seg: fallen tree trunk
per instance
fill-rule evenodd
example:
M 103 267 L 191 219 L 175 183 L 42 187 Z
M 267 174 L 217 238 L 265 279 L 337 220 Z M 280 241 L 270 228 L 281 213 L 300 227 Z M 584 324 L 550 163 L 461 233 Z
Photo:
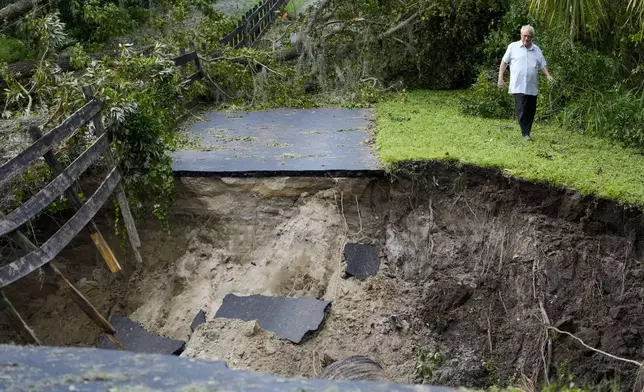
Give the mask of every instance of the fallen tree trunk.
M 4 24 L 8 23 L 26 14 L 39 4 L 41 0 L 18 0 L 1 9 L 0 10 L 0 21 Z

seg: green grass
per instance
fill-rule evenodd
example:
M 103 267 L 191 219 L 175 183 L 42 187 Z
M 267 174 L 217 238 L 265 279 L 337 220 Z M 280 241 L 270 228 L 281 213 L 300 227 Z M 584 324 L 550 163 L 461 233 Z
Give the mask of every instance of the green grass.
M 644 157 L 638 150 L 621 147 L 606 140 L 567 131 L 553 125 L 535 124 L 532 134 L 534 142 L 523 141 L 517 122 L 510 120 L 495 120 L 463 116 L 458 113 L 458 100 L 464 91 L 413 91 L 405 93 L 393 95 L 377 106 L 378 130 L 377 142 L 381 160 L 388 166 L 404 161 L 433 160 L 457 161 L 481 166 L 498 168 L 514 176 L 534 181 L 543 181 L 577 190 L 581 193 L 620 201 L 639 206 L 644 206 Z

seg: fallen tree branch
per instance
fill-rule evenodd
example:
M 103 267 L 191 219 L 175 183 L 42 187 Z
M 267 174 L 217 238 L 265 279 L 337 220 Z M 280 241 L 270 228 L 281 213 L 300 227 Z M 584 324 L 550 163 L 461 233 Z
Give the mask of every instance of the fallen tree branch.
M 383 33 L 379 36 L 379 39 L 383 39 L 388 37 L 392 35 L 398 31 L 408 26 L 413 22 L 420 16 L 421 12 L 420 10 L 413 14 L 408 18 L 397 25 L 391 28 Z
M 567 335 L 578 341 L 578 342 L 586 348 L 609 357 L 613 359 L 632 364 L 639 367 L 643 367 L 643 363 L 633 360 L 620 357 L 614 355 L 598 349 L 589 346 L 578 337 L 568 332 L 560 330 L 555 327 L 547 326 L 547 328 L 553 330 L 558 333 L 562 334 Z
M 26 89 L 21 83 L 16 80 L 15 82 L 26 95 L 28 99 L 28 105 L 26 110 L 25 113 L 29 114 L 31 111 L 32 104 L 33 102 L 30 92 L 26 90 Z
M 32 9 L 37 6 L 40 1 L 36 0 L 18 0 L 8 5 L 0 10 L 0 22 L 7 23 L 12 21 L 28 13 Z

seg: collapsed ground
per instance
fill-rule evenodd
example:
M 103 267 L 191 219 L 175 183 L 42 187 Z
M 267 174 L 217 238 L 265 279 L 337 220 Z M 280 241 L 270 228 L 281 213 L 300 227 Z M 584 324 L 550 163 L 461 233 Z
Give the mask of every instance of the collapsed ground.
M 623 209 L 616 204 L 541 185 L 509 179 L 495 171 L 424 164 L 412 173 L 395 175 L 392 180 L 299 178 L 249 179 L 185 178 L 178 180 L 179 199 L 172 211 L 170 233 L 165 234 L 152 220 L 140 224 L 145 265 L 138 268 L 127 254 L 118 255 L 127 271 L 120 276 L 111 276 L 88 241 L 80 236 L 58 259 L 80 288 L 104 315 L 121 314 L 137 320 L 152 332 L 189 341 L 184 356 L 224 360 L 232 367 L 294 376 L 315 376 L 328 363 L 353 355 L 367 355 L 380 362 L 392 380 L 399 382 L 430 382 L 443 385 L 478 387 L 525 383 L 524 377 L 542 381 L 547 341 L 540 301 L 552 326 L 575 334 L 590 345 L 616 355 L 638 360 L 642 358 L 642 290 L 638 284 L 643 274 L 641 213 Z M 249 323 L 212 319 L 225 293 L 256 294 L 321 297 L 333 301 L 326 322 L 317 334 L 300 346 L 283 341 Z M 8 288 L 7 294 L 46 345 L 93 345 L 100 331 L 48 281 L 32 275 Z M 553 379 L 557 373 L 573 374 L 578 383 L 596 384 L 619 377 L 623 390 L 633 386 L 637 369 L 583 348 L 566 335 L 551 334 L 553 352 L 548 372 Z M 343 277 L 342 248 L 349 241 L 375 244 L 380 249 L 382 265 L 378 276 L 362 281 Z M 190 334 L 190 321 L 200 309 L 206 310 L 209 322 Z M 0 336 L 2 343 L 14 340 L 13 332 L 4 326 Z M 110 232 L 112 212 L 103 212 L 104 233 Z M 109 240 L 122 253 L 117 237 Z

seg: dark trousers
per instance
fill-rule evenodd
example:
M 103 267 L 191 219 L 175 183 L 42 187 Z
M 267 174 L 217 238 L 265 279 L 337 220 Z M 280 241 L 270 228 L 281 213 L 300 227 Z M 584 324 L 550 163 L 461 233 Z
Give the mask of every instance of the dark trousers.
M 515 99 L 515 107 L 516 113 L 521 130 L 523 136 L 530 135 L 536 111 L 537 101 L 537 96 L 533 95 L 519 94 L 513 94 Z

